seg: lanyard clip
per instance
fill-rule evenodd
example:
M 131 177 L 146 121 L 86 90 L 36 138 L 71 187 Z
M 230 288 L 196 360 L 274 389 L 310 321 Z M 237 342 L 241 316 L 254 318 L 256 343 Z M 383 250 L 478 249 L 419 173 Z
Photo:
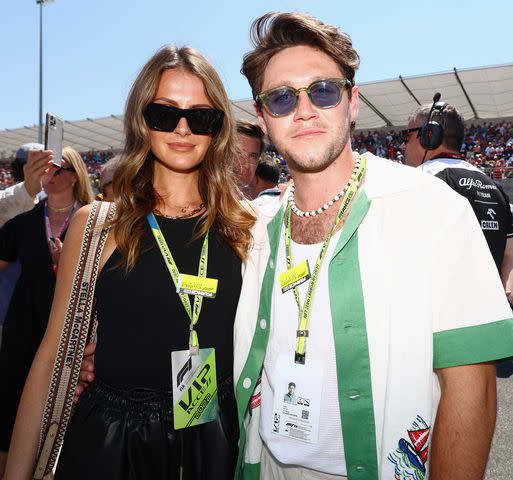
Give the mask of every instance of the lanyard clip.
M 198 355 L 199 353 L 199 344 L 197 334 L 193 327 L 192 322 L 190 327 L 189 348 L 189 354 L 192 355 Z
M 309 337 L 309 330 L 297 330 L 296 334 L 297 338 L 304 337 Z
M 301 354 L 297 352 L 295 352 L 295 363 L 298 364 L 305 364 L 305 358 L 306 354 Z

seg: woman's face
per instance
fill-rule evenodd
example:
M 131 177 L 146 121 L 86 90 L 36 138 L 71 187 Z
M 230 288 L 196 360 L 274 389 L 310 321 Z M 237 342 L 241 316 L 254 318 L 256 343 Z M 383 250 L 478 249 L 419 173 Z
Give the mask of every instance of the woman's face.
M 185 118 L 181 118 L 178 124 L 173 132 L 162 132 L 149 129 L 151 149 L 157 161 L 156 165 L 161 165 L 170 170 L 184 173 L 195 170 L 202 161 L 212 140 L 212 135 L 201 135 L 192 133 Z M 157 91 L 152 102 L 165 104 L 183 109 L 194 108 L 214 108 L 212 103 L 206 94 L 202 80 L 183 69 L 171 69 L 163 72 L 161 76 Z
M 63 159 L 61 168 L 50 168 L 48 172 L 46 172 L 42 178 L 42 185 L 46 194 L 49 195 L 65 192 L 67 190 L 72 190 L 77 180 L 77 176 L 72 167 L 67 161 Z

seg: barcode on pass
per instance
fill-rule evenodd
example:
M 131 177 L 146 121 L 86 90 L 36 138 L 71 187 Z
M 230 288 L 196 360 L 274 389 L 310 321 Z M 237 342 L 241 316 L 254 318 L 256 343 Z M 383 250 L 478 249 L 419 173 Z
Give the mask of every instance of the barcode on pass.
M 307 420 L 308 420 L 309 416 L 309 411 L 305 410 L 302 410 L 302 419 Z

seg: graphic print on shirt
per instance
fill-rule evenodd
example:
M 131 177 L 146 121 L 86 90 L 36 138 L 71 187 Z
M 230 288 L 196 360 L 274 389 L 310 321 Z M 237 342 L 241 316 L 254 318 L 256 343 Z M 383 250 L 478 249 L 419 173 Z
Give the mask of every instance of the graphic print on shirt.
M 426 476 L 426 464 L 428 460 L 428 441 L 430 433 L 430 428 L 421 416 L 417 416 L 416 421 L 412 422 L 410 429 L 407 430 L 407 438 L 401 438 L 398 442 L 398 446 L 395 451 L 389 454 L 387 459 L 395 465 L 395 472 L 394 480 L 424 480 Z

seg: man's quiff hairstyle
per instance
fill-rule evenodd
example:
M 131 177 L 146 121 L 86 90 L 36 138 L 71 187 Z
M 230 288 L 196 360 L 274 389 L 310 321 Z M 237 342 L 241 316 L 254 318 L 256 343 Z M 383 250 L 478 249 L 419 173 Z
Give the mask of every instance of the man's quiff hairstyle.
M 437 110 L 433 110 L 431 120 L 439 123 L 442 128 L 444 133 L 443 138 L 442 145 L 444 145 L 452 150 L 459 151 L 464 139 L 464 119 L 457 109 L 451 105 L 447 104 L 442 111 Z M 420 127 L 424 126 L 427 122 L 432 107 L 432 103 L 422 105 L 415 110 L 409 117 L 408 122 Z
M 247 78 L 252 90 L 253 98 L 261 92 L 265 70 L 271 58 L 278 53 L 286 48 L 303 45 L 312 47 L 320 50 L 333 59 L 340 68 L 344 76 L 354 85 L 354 77 L 359 65 L 359 57 L 353 46 L 349 36 L 335 27 L 325 24 L 310 15 L 294 12 L 270 12 L 256 19 L 252 24 L 250 34 L 254 49 L 245 55 L 241 71 Z M 348 88 L 349 95 L 352 90 Z

